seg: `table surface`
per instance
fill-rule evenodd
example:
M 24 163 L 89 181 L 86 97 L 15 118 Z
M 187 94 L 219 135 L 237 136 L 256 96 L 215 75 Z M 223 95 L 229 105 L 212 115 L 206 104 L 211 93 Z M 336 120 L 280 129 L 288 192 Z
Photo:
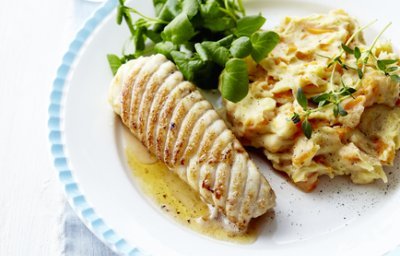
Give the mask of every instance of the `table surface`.
M 81 0 L 45 0 L 35 1 L 22 0 L 18 1 L 1 1 L 0 16 L 0 142 L 0 254 L 9 256 L 20 255 L 44 256 L 49 255 L 60 255 L 61 251 L 59 240 L 61 233 L 60 217 L 65 203 L 62 190 L 52 164 L 47 141 L 47 109 L 51 85 L 64 52 L 73 36 L 82 23 L 96 8 L 99 4 Z

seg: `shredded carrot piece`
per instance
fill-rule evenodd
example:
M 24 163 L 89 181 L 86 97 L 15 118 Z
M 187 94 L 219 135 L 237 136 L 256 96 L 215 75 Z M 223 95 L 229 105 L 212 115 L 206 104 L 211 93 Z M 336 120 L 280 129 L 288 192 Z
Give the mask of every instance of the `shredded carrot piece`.
M 334 28 L 323 28 L 309 27 L 305 27 L 306 31 L 312 34 L 318 34 L 331 33 L 336 31 L 336 29 Z
M 358 97 L 345 104 L 344 108 L 345 110 L 349 110 L 355 107 L 364 101 L 364 97 Z

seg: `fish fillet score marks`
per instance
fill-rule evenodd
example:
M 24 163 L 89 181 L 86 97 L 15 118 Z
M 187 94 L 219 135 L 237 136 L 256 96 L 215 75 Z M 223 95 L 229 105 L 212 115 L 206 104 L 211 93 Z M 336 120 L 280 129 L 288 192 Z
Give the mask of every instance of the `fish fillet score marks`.
M 173 64 L 162 55 L 155 55 L 148 57 L 140 57 L 121 66 L 112 82 L 110 90 L 110 102 L 115 112 L 120 115 L 123 122 L 130 130 L 148 149 L 153 154 L 195 190 L 207 204 L 214 206 L 239 231 L 245 231 L 250 220 L 267 212 L 275 203 L 275 196 L 267 181 L 257 168 L 243 147 L 228 128 L 209 102 L 205 100 L 193 84 L 184 80 L 182 75 Z

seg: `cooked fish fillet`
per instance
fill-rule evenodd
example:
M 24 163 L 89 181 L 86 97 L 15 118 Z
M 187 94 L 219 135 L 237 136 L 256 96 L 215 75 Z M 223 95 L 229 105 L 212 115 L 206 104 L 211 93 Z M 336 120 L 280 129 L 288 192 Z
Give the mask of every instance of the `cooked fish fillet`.
M 123 122 L 131 131 L 158 159 L 162 161 L 183 180 L 199 193 L 205 202 L 217 208 L 240 231 L 245 231 L 250 220 L 263 214 L 275 205 L 275 196 L 267 181 L 259 171 L 242 146 L 215 111 L 209 102 L 205 100 L 193 84 L 184 80 L 182 74 L 177 70 L 176 66 L 162 55 L 154 55 L 150 57 L 142 57 L 128 62 L 119 69 L 110 87 L 109 100 L 115 112 L 120 115 Z

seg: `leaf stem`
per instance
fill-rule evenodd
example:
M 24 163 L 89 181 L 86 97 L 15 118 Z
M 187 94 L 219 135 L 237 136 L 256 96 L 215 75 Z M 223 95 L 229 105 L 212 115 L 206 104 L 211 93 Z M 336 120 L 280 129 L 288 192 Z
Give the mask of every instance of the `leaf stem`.
M 346 46 L 351 43 L 354 38 L 361 32 L 372 25 L 377 22 L 377 20 L 373 20 L 373 21 L 357 29 L 350 37 L 346 42 L 345 44 Z M 332 91 L 334 86 L 333 82 L 334 76 L 334 74 L 336 70 L 337 62 L 335 61 L 334 65 L 333 63 L 332 71 L 329 84 L 328 85 L 330 90 Z M 336 55 L 333 59 L 339 58 L 343 55 L 344 51 L 344 49 L 342 49 L 337 56 Z M 364 69 L 361 70 L 364 72 Z
M 376 61 L 376 58 L 372 52 L 373 49 L 380 38 L 383 34 L 392 24 L 392 22 L 389 22 L 381 31 L 375 38 L 373 42 L 366 52 L 367 54 L 366 58 L 363 62 L 362 67 L 361 69 L 363 73 L 365 72 L 366 64 L 368 63 L 369 57 L 370 56 L 372 56 Z M 361 79 L 359 80 L 358 80 L 355 86 L 356 89 L 359 89 L 358 88 L 361 83 Z M 376 67 L 379 69 L 377 65 L 377 63 L 375 63 Z
M 378 21 L 376 19 L 371 22 L 363 26 L 356 30 L 350 38 L 346 41 L 345 45 L 347 45 L 351 43 L 351 42 L 355 37 L 355 36 L 364 30 L 372 25 Z
M 378 41 L 383 34 L 392 24 L 392 22 L 389 22 L 383 29 L 375 38 L 368 51 L 369 52 L 373 51 L 372 50 L 375 46 Z
M 230 16 L 232 19 L 236 21 L 237 19 L 237 17 L 230 12 L 229 9 L 227 9 L 220 7 L 219 9 L 223 12 Z
M 237 4 L 239 8 L 239 9 L 243 16 L 246 16 L 246 12 L 244 7 L 243 4 L 242 0 L 237 0 Z
M 130 7 L 126 7 L 125 5 L 124 9 L 125 8 L 131 12 L 147 20 L 148 21 L 161 24 L 167 24 L 169 23 L 163 20 L 158 19 L 149 17 L 141 13 L 135 9 Z

